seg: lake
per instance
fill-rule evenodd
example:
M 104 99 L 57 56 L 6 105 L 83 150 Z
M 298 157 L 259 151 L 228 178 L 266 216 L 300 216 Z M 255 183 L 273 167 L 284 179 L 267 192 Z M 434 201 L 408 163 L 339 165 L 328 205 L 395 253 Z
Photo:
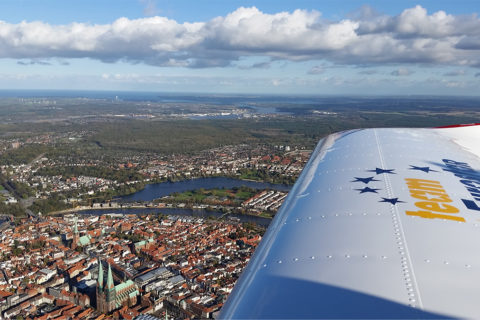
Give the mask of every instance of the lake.
M 209 189 L 223 188 L 227 189 L 244 186 L 257 189 L 269 189 L 288 192 L 292 187 L 288 185 L 267 183 L 263 182 L 250 181 L 221 177 L 211 177 L 207 178 L 202 178 L 173 182 L 169 182 L 153 184 L 149 184 L 142 190 L 130 195 L 119 197 L 119 200 L 124 202 L 145 201 L 151 201 L 171 194 L 177 192 L 183 192 L 202 188 Z

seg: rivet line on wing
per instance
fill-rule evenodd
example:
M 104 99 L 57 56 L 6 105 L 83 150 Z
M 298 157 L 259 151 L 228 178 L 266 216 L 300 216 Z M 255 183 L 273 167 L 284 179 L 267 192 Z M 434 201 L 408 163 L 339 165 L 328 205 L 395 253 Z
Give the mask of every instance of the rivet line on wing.
M 403 228 L 397 205 L 392 204 L 390 209 L 392 217 L 392 222 L 394 230 L 396 245 L 400 256 L 401 266 L 406 287 L 408 300 L 410 306 L 415 307 L 417 306 L 423 309 L 423 306 L 419 289 L 416 279 Z M 380 160 L 382 168 L 387 168 L 376 129 L 374 133 Z M 393 198 L 394 194 L 390 178 L 388 174 L 384 174 L 384 180 L 387 194 L 389 198 Z

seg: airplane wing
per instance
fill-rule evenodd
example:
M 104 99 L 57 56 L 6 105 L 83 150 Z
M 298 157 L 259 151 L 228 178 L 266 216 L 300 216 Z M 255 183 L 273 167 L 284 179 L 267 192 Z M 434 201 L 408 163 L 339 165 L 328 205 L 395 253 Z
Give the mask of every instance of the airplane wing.
M 348 131 L 331 135 L 320 141 L 303 172 L 268 229 L 262 241 L 221 311 L 220 318 L 448 318 L 455 317 L 480 318 L 480 125 L 450 128 L 424 129 L 368 129 Z

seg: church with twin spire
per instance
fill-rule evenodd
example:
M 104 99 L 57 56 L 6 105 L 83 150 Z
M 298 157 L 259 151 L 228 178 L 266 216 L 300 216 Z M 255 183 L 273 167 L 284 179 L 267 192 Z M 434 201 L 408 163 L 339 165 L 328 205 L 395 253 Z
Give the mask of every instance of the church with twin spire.
M 137 301 L 137 297 L 139 292 L 135 283 L 131 280 L 114 285 L 114 281 L 110 264 L 108 264 L 108 267 L 106 283 L 104 281 L 104 269 L 101 261 L 99 259 L 99 269 L 97 281 L 96 297 L 97 305 L 97 310 L 103 313 L 107 314 L 125 305 L 135 305 Z

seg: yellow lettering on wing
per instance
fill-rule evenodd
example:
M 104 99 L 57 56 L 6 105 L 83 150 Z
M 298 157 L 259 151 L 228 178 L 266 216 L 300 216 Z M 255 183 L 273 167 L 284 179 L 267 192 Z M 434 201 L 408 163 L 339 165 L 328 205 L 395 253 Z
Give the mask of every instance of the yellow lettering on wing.
M 465 222 L 465 219 L 461 217 L 442 214 L 436 214 L 429 211 L 424 211 L 421 210 L 417 211 L 406 211 L 406 214 L 412 216 L 418 216 L 424 218 L 433 219 L 437 218 L 442 219 L 447 219 L 456 221 Z
M 412 216 L 417 216 L 429 219 L 445 219 L 463 222 L 465 222 L 464 217 L 450 215 L 460 213 L 459 209 L 448 203 L 453 202 L 441 185 L 439 181 L 419 179 L 407 178 L 406 182 L 412 197 L 423 201 L 415 202 L 415 206 L 422 210 L 416 211 L 406 211 L 406 214 Z
M 452 201 L 447 194 L 438 192 L 434 192 L 430 191 L 413 189 L 414 190 L 410 190 L 410 193 L 412 197 L 417 199 L 424 200 L 429 200 L 439 202 L 452 202 Z M 430 198 L 426 195 L 434 196 L 438 196 L 439 197 Z

